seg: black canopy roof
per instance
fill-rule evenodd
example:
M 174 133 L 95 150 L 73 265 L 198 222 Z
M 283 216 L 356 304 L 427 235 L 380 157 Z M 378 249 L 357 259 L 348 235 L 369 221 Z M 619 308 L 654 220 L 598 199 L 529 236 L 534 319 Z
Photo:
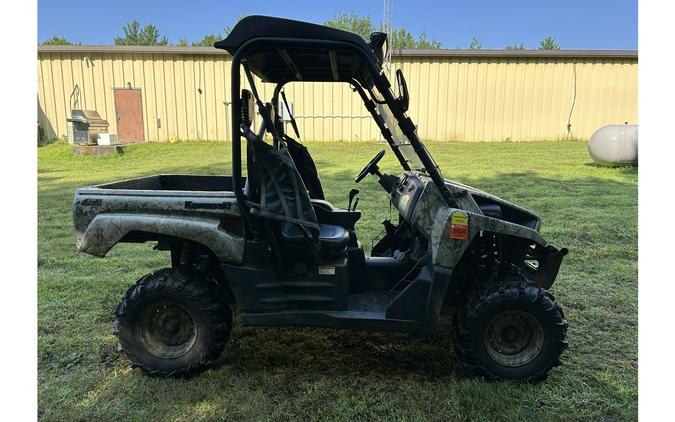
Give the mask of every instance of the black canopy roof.
M 227 38 L 214 44 L 216 48 L 223 49 L 234 55 L 250 40 L 264 38 L 265 42 L 257 43 L 245 52 L 247 60 L 252 72 L 266 82 L 283 83 L 293 81 L 349 81 L 353 78 L 360 79 L 368 79 L 367 72 L 362 72 L 364 54 L 378 65 L 376 57 L 367 43 L 359 36 L 353 33 L 310 23 L 268 16 L 248 16 L 239 21 Z M 355 48 L 361 50 L 363 54 L 356 53 Z

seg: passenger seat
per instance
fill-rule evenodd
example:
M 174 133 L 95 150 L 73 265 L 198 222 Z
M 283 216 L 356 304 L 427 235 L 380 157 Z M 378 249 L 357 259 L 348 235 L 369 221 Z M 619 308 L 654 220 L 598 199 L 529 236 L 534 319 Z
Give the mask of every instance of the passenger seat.
M 319 223 L 319 229 L 320 257 L 325 258 L 334 258 L 346 252 L 349 241 L 349 234 L 347 230 L 341 226 Z M 291 254 L 300 260 L 304 260 L 311 254 L 307 250 L 308 244 L 303 232 L 297 224 L 282 222 L 280 228 L 282 248 L 289 245 Z M 283 253 L 288 251 L 281 251 Z

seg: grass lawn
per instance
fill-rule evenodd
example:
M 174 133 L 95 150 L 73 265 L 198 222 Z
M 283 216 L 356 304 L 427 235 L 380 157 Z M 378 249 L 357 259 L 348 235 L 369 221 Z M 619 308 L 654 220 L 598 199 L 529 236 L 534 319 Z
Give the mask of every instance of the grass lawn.
M 531 209 L 543 217 L 543 236 L 555 245 L 570 248 L 553 289 L 570 323 L 568 335 L 570 346 L 563 355 L 563 366 L 553 369 L 547 381 L 532 386 L 482 382 L 469 377 L 453 353 L 449 317 L 443 317 L 438 337 L 417 338 L 407 335 L 312 329 L 254 329 L 235 324 L 229 345 L 213 368 L 189 381 L 146 376 L 119 353 L 111 327 L 115 306 L 129 285 L 148 272 L 169 265 L 169 254 L 152 250 L 153 244 L 116 246 L 104 260 L 77 252 L 71 218 L 71 201 L 76 188 L 91 184 L 158 173 L 229 174 L 229 143 L 202 143 L 129 145 L 123 155 L 97 158 L 71 156 L 67 145 L 55 144 L 38 148 L 39 207 L 38 228 L 38 313 L 39 417 L 45 420 L 253 420 L 458 420 L 636 420 L 637 416 L 637 169 L 629 168 L 610 169 L 593 166 L 584 142 L 480 143 L 428 143 L 446 178 L 461 181 Z M 309 143 L 329 198 L 336 206 L 345 206 L 354 175 L 385 145 L 373 142 Z M 381 229 L 380 221 L 391 215 L 386 196 L 371 176 L 361 183 L 359 236 L 367 250 Z M 390 150 L 382 161 L 383 171 L 399 172 Z

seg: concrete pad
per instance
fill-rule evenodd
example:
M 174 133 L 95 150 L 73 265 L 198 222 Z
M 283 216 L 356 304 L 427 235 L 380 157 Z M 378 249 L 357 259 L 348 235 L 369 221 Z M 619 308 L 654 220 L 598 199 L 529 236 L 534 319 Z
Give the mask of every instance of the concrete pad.
M 74 155 L 93 156 L 100 156 L 110 154 L 116 154 L 123 153 L 123 145 L 79 145 L 75 144 L 71 146 L 71 150 Z

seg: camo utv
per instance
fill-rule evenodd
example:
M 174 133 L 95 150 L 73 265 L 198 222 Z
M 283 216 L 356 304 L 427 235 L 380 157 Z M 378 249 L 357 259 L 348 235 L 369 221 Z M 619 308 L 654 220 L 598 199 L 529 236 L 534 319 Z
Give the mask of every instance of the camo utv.
M 549 291 L 567 250 L 553 248 L 539 234 L 541 219 L 530 211 L 468 186 L 444 179 L 440 168 L 418 136 L 413 122 L 406 114 L 410 98 L 403 72 L 396 70 L 397 95 L 392 90 L 382 64 L 387 48 L 387 34 L 373 33 L 369 44 L 355 34 L 313 24 L 263 16 L 242 18 L 226 39 L 214 45 L 232 54 L 229 88 L 231 93 L 232 176 L 158 175 L 79 189 L 74 197 L 74 222 L 79 250 L 102 258 L 117 242 L 156 242 L 159 250 L 170 252 L 172 266 L 146 275 L 128 290 L 116 310 L 115 332 L 122 348 L 134 364 L 153 374 L 188 375 L 205 368 L 226 346 L 232 323 L 232 309 L 239 313 L 241 324 L 251 326 L 305 326 L 434 334 L 442 310 L 455 310 L 452 318 L 455 352 L 473 373 L 488 379 L 543 380 L 564 349 L 567 325 L 562 310 Z M 401 167 L 401 174 L 383 174 L 377 165 L 386 151 L 379 152 L 354 179 L 356 184 L 369 175 L 376 177 L 398 213 L 397 221 L 384 221 L 384 235 L 368 254 L 358 239 L 356 225 L 362 215 L 353 201 L 357 190 L 350 191 L 348 209 L 341 209 L 326 201 L 318 170 L 307 148 L 300 143 L 298 127 L 291 115 L 288 132 L 279 112 L 289 112 L 284 85 L 305 82 L 346 83 L 359 95 Z M 261 82 L 275 85 L 270 102 L 265 102 L 257 88 Z M 249 88 L 242 89 L 242 74 Z M 242 160 L 246 160 L 246 175 L 242 171 Z

